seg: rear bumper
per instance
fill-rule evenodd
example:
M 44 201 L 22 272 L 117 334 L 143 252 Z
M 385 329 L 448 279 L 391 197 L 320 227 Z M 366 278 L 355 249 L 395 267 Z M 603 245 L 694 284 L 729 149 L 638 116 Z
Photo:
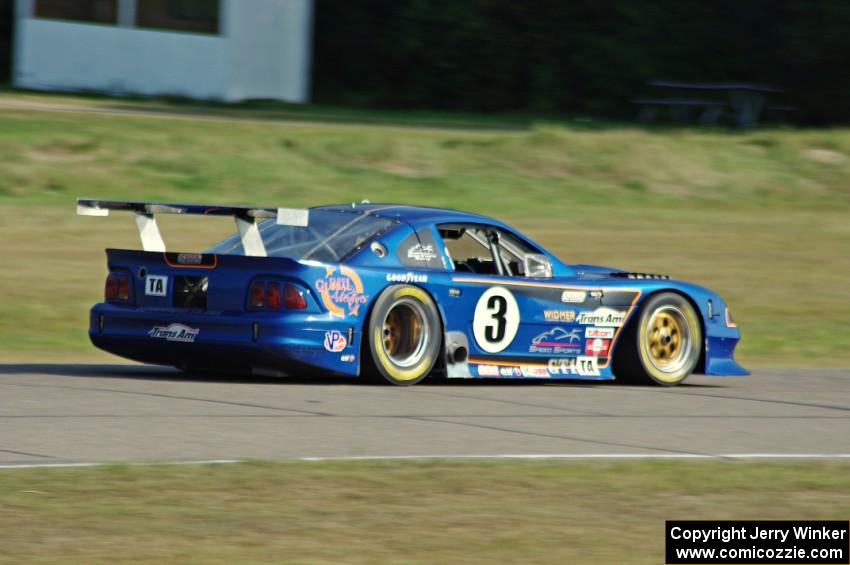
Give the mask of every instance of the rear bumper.
M 261 370 L 292 374 L 308 369 L 319 370 L 354 376 L 359 375 L 359 330 L 327 316 L 292 312 L 273 314 L 210 312 L 183 312 L 172 310 L 146 310 L 101 303 L 92 308 L 90 314 L 89 336 L 94 346 L 111 353 L 145 363 L 197 368 L 209 368 L 246 371 Z M 327 351 L 324 346 L 326 332 L 335 330 L 346 336 L 346 348 L 337 352 Z

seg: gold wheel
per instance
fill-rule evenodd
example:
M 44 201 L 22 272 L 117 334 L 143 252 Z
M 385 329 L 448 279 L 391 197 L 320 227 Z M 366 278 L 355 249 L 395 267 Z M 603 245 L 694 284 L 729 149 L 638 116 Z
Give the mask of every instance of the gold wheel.
M 403 299 L 394 304 L 386 316 L 382 326 L 382 342 L 385 353 L 394 364 L 400 367 L 408 367 L 418 364 L 428 347 L 428 338 L 427 323 L 424 312 L 417 302 L 407 299 Z
M 384 290 L 375 302 L 368 323 L 368 347 L 371 354 L 365 369 L 365 374 L 390 384 L 406 386 L 417 383 L 428 376 L 438 359 L 442 345 L 440 315 L 432 299 L 423 289 L 409 285 L 393 285 Z
M 636 318 L 629 320 L 620 337 L 613 356 L 613 369 L 618 379 L 636 384 L 651 384 L 665 386 L 673 386 L 679 384 L 695 370 L 699 363 L 703 345 L 701 321 L 697 312 L 687 298 L 676 292 L 659 292 L 648 297 L 639 309 Z
M 689 360 L 689 353 L 691 342 L 691 329 L 685 314 L 675 306 L 665 305 L 655 310 L 649 318 L 644 336 L 646 349 L 650 362 L 654 368 L 668 375 L 678 373 Z

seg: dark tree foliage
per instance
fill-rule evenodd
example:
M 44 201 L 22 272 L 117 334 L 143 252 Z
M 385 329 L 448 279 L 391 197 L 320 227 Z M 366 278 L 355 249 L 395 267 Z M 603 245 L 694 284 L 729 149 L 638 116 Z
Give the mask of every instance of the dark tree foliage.
M 12 45 L 13 39 L 12 34 L 13 12 L 13 0 L 0 0 L 0 84 L 7 82 L 11 77 Z
M 644 3 L 621 0 L 536 0 L 532 2 L 501 0 L 316 0 L 315 45 L 313 68 L 314 98 L 317 102 L 348 105 L 488 111 L 561 112 L 627 117 L 635 112 L 629 101 L 646 93 L 646 81 L 657 79 L 688 81 L 735 81 L 776 85 L 787 91 L 778 102 L 796 105 L 807 123 L 850 122 L 850 0 L 748 0 L 660 0 Z

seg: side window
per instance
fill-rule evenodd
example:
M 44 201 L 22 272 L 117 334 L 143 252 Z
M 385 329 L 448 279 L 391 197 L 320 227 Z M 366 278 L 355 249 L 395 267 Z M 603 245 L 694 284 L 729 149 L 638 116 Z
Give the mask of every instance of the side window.
M 397 254 L 400 262 L 405 265 L 412 267 L 419 268 L 438 269 L 443 270 L 445 267 L 439 253 L 438 246 L 429 230 L 425 229 L 421 229 L 416 232 L 409 235 L 402 241 L 397 250 Z
M 526 255 L 540 252 L 511 234 L 491 226 L 472 224 L 448 224 L 439 226 L 439 232 L 456 272 L 464 272 L 482 274 L 519 277 L 524 276 L 524 259 Z

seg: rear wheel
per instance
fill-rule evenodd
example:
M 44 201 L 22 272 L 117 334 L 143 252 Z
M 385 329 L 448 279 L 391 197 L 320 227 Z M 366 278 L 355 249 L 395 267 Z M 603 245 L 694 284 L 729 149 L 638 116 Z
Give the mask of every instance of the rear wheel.
M 664 386 L 672 386 L 680 383 L 693 372 L 699 360 L 702 346 L 702 331 L 698 315 L 689 301 L 679 294 L 666 292 L 651 296 L 628 325 L 615 352 L 613 369 L 616 376 L 623 381 L 639 384 L 652 384 Z
M 427 293 L 420 288 L 408 285 L 395 285 L 387 288 L 375 302 L 368 324 L 368 336 L 371 364 L 366 370 L 373 376 L 384 382 L 397 385 L 413 385 L 428 376 L 438 358 L 441 347 L 441 328 L 439 314 L 433 301 Z

